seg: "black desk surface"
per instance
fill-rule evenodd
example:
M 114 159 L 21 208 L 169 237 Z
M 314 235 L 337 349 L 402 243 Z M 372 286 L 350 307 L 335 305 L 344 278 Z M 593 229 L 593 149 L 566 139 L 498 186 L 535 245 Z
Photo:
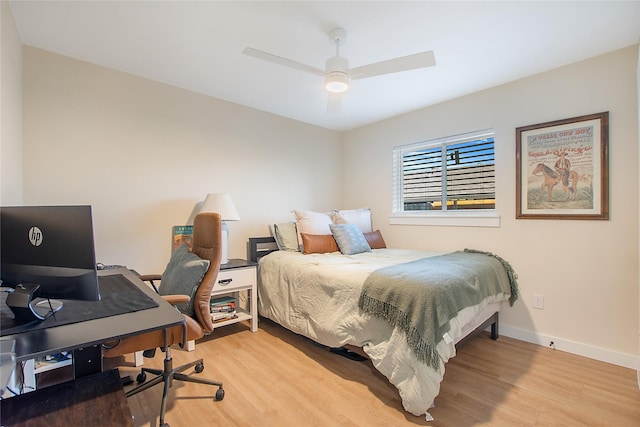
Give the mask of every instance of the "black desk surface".
M 130 336 L 178 325 L 184 323 L 184 317 L 138 278 L 134 273 L 126 269 L 103 270 L 99 271 L 99 275 L 122 274 L 158 303 L 158 307 L 151 308 L 144 310 L 76 323 L 4 336 L 2 339 L 15 339 L 15 353 L 17 362 L 51 354 L 92 346 L 111 340 Z

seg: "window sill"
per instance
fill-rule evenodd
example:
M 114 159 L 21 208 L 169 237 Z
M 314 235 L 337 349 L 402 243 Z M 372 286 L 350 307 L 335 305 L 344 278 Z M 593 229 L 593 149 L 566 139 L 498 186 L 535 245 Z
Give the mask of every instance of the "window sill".
M 429 212 L 420 214 L 414 213 L 409 214 L 403 213 L 398 213 L 392 214 L 389 218 L 389 224 L 394 225 L 409 225 L 432 226 L 450 226 L 473 227 L 500 227 L 500 217 L 497 212 L 485 213 L 472 212 L 438 213 Z

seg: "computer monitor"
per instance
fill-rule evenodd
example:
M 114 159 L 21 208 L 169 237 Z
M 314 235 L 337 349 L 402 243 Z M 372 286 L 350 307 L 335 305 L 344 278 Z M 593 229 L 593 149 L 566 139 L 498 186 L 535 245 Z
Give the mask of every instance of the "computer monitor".
M 96 301 L 100 299 L 96 267 L 91 206 L 19 206 L 14 207 L 0 207 L 0 276 L 3 286 L 10 286 L 16 290 L 7 297 L 7 303 L 18 317 L 31 315 L 44 317 L 61 308 L 63 302 L 47 300 L 37 302 L 37 308 L 31 299 L 35 297 Z M 27 311 L 19 314 L 20 306 Z M 17 309 L 10 304 L 18 305 Z

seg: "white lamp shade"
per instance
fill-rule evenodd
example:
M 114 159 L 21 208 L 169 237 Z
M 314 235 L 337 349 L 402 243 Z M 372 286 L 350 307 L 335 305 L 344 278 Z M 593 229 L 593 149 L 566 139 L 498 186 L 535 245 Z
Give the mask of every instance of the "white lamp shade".
M 222 224 L 221 247 L 221 264 L 225 264 L 229 262 L 227 254 L 228 254 L 228 228 L 225 221 L 239 221 L 240 218 L 231 197 L 226 193 L 213 193 L 207 195 L 200 209 L 200 212 L 215 212 L 221 214 Z
M 207 195 L 200 209 L 200 212 L 215 212 L 220 214 L 223 221 L 239 221 L 240 218 L 233 202 L 229 194 L 225 193 L 213 193 Z

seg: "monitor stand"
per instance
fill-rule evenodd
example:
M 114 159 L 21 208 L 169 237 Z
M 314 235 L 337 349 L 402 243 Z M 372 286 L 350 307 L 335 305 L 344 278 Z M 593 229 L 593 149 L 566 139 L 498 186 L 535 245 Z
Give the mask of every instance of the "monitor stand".
M 34 300 L 35 296 L 39 290 L 40 285 L 34 284 L 21 284 L 16 286 L 15 290 L 8 295 L 6 301 L 7 306 L 11 309 L 14 314 L 16 320 L 23 321 L 42 321 L 61 309 L 63 305 L 62 301 L 50 299 L 44 299 L 38 298 Z

